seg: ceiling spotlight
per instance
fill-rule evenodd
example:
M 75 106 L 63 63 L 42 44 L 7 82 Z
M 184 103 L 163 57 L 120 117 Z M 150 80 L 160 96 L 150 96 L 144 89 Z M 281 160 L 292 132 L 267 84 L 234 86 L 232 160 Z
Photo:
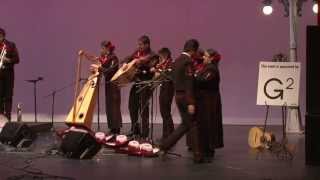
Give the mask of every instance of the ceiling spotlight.
M 315 2 L 313 5 L 312 9 L 315 14 L 318 14 L 318 4 Z
M 272 0 L 264 0 L 263 2 L 264 6 L 262 10 L 265 15 L 271 15 L 273 11 L 273 9 L 271 5 L 272 5 Z

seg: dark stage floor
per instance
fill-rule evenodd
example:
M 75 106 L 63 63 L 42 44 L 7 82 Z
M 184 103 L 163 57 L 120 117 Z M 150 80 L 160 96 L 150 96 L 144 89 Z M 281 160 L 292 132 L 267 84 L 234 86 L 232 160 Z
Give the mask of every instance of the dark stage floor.
M 280 160 L 275 156 L 268 152 L 263 153 L 258 156 L 248 146 L 247 142 L 248 130 L 253 126 L 240 126 L 226 125 L 224 129 L 225 148 L 217 150 L 215 160 L 210 164 L 193 164 L 191 157 L 185 146 L 185 139 L 180 140 L 173 152 L 180 153 L 183 157 L 178 157 L 169 155 L 166 159 L 156 158 L 142 158 L 113 153 L 109 150 L 103 149 L 91 160 L 74 160 L 66 159 L 57 155 L 48 155 L 44 152 L 51 148 L 57 140 L 53 137 L 52 133 L 41 133 L 30 149 L 24 152 L 18 152 L 5 146 L 1 146 L 0 157 L 0 180 L 11 179 L 42 179 L 55 179 L 53 178 L 45 178 L 44 174 L 56 176 L 56 179 L 98 180 L 107 179 L 153 179 L 170 180 L 185 179 L 202 180 L 211 179 L 266 180 L 301 179 L 316 180 L 320 179 L 320 167 L 305 166 L 304 145 L 304 135 L 289 135 L 289 142 L 295 144 L 295 156 L 293 160 Z M 281 126 L 274 126 L 270 128 L 275 132 L 277 138 L 280 139 L 281 131 Z M 159 137 L 161 131 L 161 125 L 156 125 L 155 130 L 155 136 Z M 130 126 L 125 125 L 125 130 Z M 61 124 L 56 126 L 62 127 Z M 34 178 L 30 175 L 33 173 Z

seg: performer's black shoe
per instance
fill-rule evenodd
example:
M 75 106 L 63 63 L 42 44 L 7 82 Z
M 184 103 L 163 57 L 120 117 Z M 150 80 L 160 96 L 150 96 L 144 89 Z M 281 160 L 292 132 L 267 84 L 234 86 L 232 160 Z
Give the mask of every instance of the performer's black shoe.
M 205 159 L 201 157 L 195 157 L 194 156 L 193 161 L 195 164 L 200 164 L 205 163 Z
M 156 154 L 159 156 L 157 157 L 164 158 L 165 158 L 167 154 L 167 151 L 162 149 L 162 142 L 161 141 L 157 141 L 153 143 L 153 147 L 156 148 L 160 149 L 159 150 Z
M 211 150 L 211 151 L 206 153 L 206 156 L 213 158 L 214 158 L 215 154 L 215 150 Z
M 204 163 L 212 163 L 213 159 L 214 158 L 210 157 L 207 156 L 203 158 Z
M 140 137 L 140 133 L 137 133 L 133 131 L 129 131 L 127 134 L 126 132 L 126 136 L 131 137 Z
M 116 128 L 114 129 L 110 129 L 110 132 L 109 130 L 110 134 L 120 134 L 120 128 Z
M 215 150 L 211 150 L 210 152 L 206 152 L 204 158 L 205 163 L 211 163 L 213 161 L 215 154 Z
M 205 161 L 203 154 L 200 152 L 194 152 L 193 155 L 193 159 L 194 163 L 198 164 L 206 162 Z
M 133 128 L 126 134 L 128 137 L 132 137 L 137 138 L 141 137 L 141 133 L 139 128 Z
M 169 157 L 167 157 L 168 152 L 164 150 L 159 149 L 161 150 L 157 153 L 157 154 L 160 159 L 161 157 L 161 160 L 165 160 Z

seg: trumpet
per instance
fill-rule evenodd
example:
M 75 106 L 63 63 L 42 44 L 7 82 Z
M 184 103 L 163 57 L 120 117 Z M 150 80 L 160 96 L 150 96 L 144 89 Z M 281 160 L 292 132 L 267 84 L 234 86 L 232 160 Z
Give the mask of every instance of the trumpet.
M 5 57 L 7 52 L 6 47 L 5 45 L 4 45 L 1 52 L 0 57 L 0 69 L 2 69 L 3 68 L 4 60 Z

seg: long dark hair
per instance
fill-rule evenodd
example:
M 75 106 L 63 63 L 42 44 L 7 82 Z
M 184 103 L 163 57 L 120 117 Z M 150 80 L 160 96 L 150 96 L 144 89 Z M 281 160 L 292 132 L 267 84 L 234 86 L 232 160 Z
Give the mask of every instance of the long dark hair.
M 187 40 L 184 45 L 183 51 L 188 52 L 192 51 L 196 52 L 197 51 L 199 47 L 199 43 L 198 40 L 194 39 L 189 39 L 191 40 Z
M 143 44 L 147 44 L 150 45 L 150 38 L 146 35 L 142 35 L 144 36 L 141 36 L 138 40 L 142 42 Z
M 109 49 L 110 53 L 113 53 L 115 49 L 115 46 L 110 42 L 112 41 L 109 41 L 105 40 L 101 42 L 101 47 L 105 47 L 105 48 Z
M 160 54 L 166 56 L 167 58 L 171 58 L 171 52 L 169 48 L 165 47 L 161 48 L 158 52 L 158 54 Z
M 206 51 L 209 55 L 212 59 L 213 57 L 212 62 L 215 63 L 219 63 L 221 59 L 221 56 L 218 52 L 218 51 L 211 48 L 207 49 Z

